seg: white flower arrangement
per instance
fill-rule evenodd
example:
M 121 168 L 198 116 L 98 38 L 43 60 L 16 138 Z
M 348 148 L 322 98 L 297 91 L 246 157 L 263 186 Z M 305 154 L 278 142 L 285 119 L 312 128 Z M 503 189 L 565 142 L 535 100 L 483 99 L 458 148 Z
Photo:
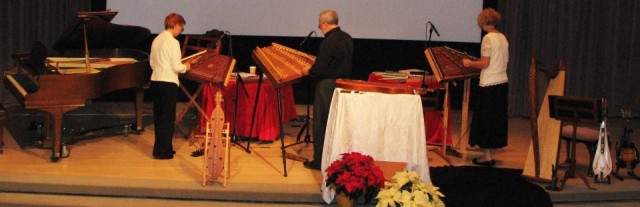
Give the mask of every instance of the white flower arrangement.
M 435 207 L 446 206 L 440 198 L 445 196 L 439 191 L 439 188 L 429 183 L 424 183 L 416 172 L 398 171 L 392 178 L 392 182 L 385 182 L 385 187 L 379 191 L 377 196 L 378 202 L 376 207 L 394 207 L 398 206 L 409 207 L 426 207 L 437 206 Z

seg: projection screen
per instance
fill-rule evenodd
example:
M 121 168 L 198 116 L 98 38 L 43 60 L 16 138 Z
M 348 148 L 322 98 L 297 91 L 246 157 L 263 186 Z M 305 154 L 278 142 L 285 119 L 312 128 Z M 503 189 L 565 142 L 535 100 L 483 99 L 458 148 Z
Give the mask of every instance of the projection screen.
M 477 14 L 482 8 L 482 1 L 474 0 L 179 0 L 107 0 L 107 8 L 120 13 L 113 19 L 113 23 L 143 26 L 150 29 L 154 33 L 162 32 L 164 17 L 172 11 L 183 15 L 187 22 L 184 34 L 201 34 L 212 29 L 228 31 L 234 35 L 273 36 L 285 36 L 295 37 L 306 36 L 310 31 L 314 30 L 321 36 L 319 29 L 317 29 L 318 15 L 322 10 L 329 9 L 337 11 L 340 17 L 340 26 L 355 38 L 370 39 L 415 40 L 426 40 L 427 22 L 432 22 L 441 36 L 432 33 L 431 41 L 472 42 L 480 42 L 480 30 L 476 23 Z

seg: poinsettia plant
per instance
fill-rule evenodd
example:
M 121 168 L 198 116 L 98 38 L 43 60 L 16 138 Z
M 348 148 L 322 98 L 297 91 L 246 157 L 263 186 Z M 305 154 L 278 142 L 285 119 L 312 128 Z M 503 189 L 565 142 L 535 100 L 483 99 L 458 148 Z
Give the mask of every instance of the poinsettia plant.
M 413 171 L 409 172 L 405 171 L 398 171 L 392 178 L 392 182 L 385 182 L 385 187 L 381 189 L 377 196 L 378 202 L 376 207 L 387 207 L 389 206 L 394 207 L 398 206 L 415 207 L 427 207 L 434 206 L 436 207 L 445 206 L 444 202 L 440 198 L 445 196 L 439 191 L 439 188 L 430 183 L 424 183 L 420 177 L 419 174 Z
M 337 194 L 344 193 L 352 200 L 364 195 L 365 202 L 369 202 L 384 184 L 384 176 L 382 171 L 379 167 L 374 165 L 373 159 L 371 156 L 362 154 L 357 152 L 347 153 L 341 154 L 341 159 L 334 161 L 326 170 L 327 175 L 326 182 L 326 186 L 334 189 Z

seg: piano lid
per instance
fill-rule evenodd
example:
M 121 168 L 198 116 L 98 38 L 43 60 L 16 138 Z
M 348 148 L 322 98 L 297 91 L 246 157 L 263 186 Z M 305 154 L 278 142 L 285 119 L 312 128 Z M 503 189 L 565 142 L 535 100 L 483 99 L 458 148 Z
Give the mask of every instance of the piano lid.
M 122 25 L 114 24 L 110 22 L 116 15 L 118 11 L 101 11 L 99 12 L 78 12 L 76 16 L 69 26 L 65 30 L 53 46 L 54 50 L 84 49 L 84 34 L 83 25 L 86 25 L 87 35 L 87 41 L 89 49 L 96 48 L 125 48 L 132 47 L 150 37 L 150 30 L 146 28 L 138 26 Z

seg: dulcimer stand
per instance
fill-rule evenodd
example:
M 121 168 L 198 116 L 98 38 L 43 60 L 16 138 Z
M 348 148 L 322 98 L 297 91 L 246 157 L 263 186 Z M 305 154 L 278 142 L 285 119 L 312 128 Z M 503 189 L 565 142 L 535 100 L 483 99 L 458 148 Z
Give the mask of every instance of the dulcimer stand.
M 565 184 L 568 179 L 577 177 L 581 178 L 589 189 L 596 190 L 590 186 L 585 175 L 576 172 L 576 137 L 578 124 L 591 123 L 599 124 L 600 118 L 600 102 L 595 99 L 578 97 L 549 95 L 549 107 L 550 117 L 565 122 L 570 122 L 573 126 L 571 146 L 570 151 L 565 153 L 569 154 L 568 162 L 569 166 L 562 179 L 558 181 L 557 176 L 558 166 L 554 166 L 551 184 L 544 188 L 551 191 L 562 191 Z M 560 182 L 560 187 L 557 186 L 557 182 Z
M 288 176 L 287 172 L 286 163 L 286 155 L 284 139 L 283 114 L 282 106 L 281 93 L 281 86 L 274 84 L 276 91 L 276 95 L 278 110 L 278 117 L 279 129 L 278 138 L 281 142 L 281 149 L 283 164 L 283 170 L 284 178 Z M 256 97 L 255 99 L 249 135 L 250 136 L 252 135 L 255 118 L 259 96 L 263 79 L 263 73 L 256 71 L 259 77 L 258 80 L 258 87 L 256 93 Z M 248 139 L 247 150 L 250 145 L 250 141 Z
M 202 60 L 207 65 L 215 65 L 212 67 L 218 67 L 222 66 L 226 68 L 214 68 L 215 71 L 200 70 L 195 72 L 196 74 L 204 73 L 208 76 L 209 75 L 213 76 L 222 74 L 224 76 L 222 80 L 208 77 L 205 79 L 192 77 L 193 75 L 186 74 L 185 78 L 193 80 L 199 83 L 197 90 L 192 94 L 186 89 L 184 85 L 180 84 L 179 87 L 189 100 L 183 109 L 176 118 L 175 123 L 176 128 L 181 123 L 183 118 L 191 107 L 195 107 L 200 115 L 208 122 L 210 122 L 211 118 L 197 101 L 199 96 L 203 93 L 204 86 L 208 85 L 211 91 L 211 94 L 215 94 L 215 88 L 223 89 L 226 84 L 231 72 L 235 66 L 235 61 L 232 57 L 227 57 L 214 53 L 213 56 L 209 55 L 210 59 Z M 211 51 L 204 50 L 186 58 L 183 58 L 183 61 L 192 62 L 192 58 L 202 54 L 203 55 L 210 54 Z M 185 133 L 191 140 L 192 144 L 196 143 L 198 138 L 202 136 L 197 136 L 195 130 L 192 129 L 190 133 Z M 196 150 L 192 154 L 193 157 L 202 155 L 204 147 L 198 146 Z M 195 71 L 195 67 L 191 69 Z
M 195 107 L 201 116 L 202 116 L 207 120 L 211 119 L 210 118 L 206 113 L 204 109 L 197 102 L 197 98 L 202 94 L 204 87 L 205 84 L 209 84 L 209 85 L 212 90 L 212 94 L 215 94 L 214 88 L 213 84 L 209 83 L 200 83 L 196 91 L 192 94 L 186 89 L 184 85 L 180 84 L 179 87 L 184 94 L 189 100 L 181 112 L 177 115 L 176 119 L 175 126 L 177 126 L 181 124 L 183 118 L 189 110 L 191 107 Z M 186 136 L 189 136 L 190 133 L 185 133 Z
M 276 95 L 278 108 L 279 134 L 279 138 L 281 142 L 281 151 L 282 155 L 283 167 L 284 177 L 287 177 L 286 158 L 286 153 L 284 141 L 284 133 L 283 118 L 282 99 L 281 92 L 281 88 L 280 86 L 276 86 Z

